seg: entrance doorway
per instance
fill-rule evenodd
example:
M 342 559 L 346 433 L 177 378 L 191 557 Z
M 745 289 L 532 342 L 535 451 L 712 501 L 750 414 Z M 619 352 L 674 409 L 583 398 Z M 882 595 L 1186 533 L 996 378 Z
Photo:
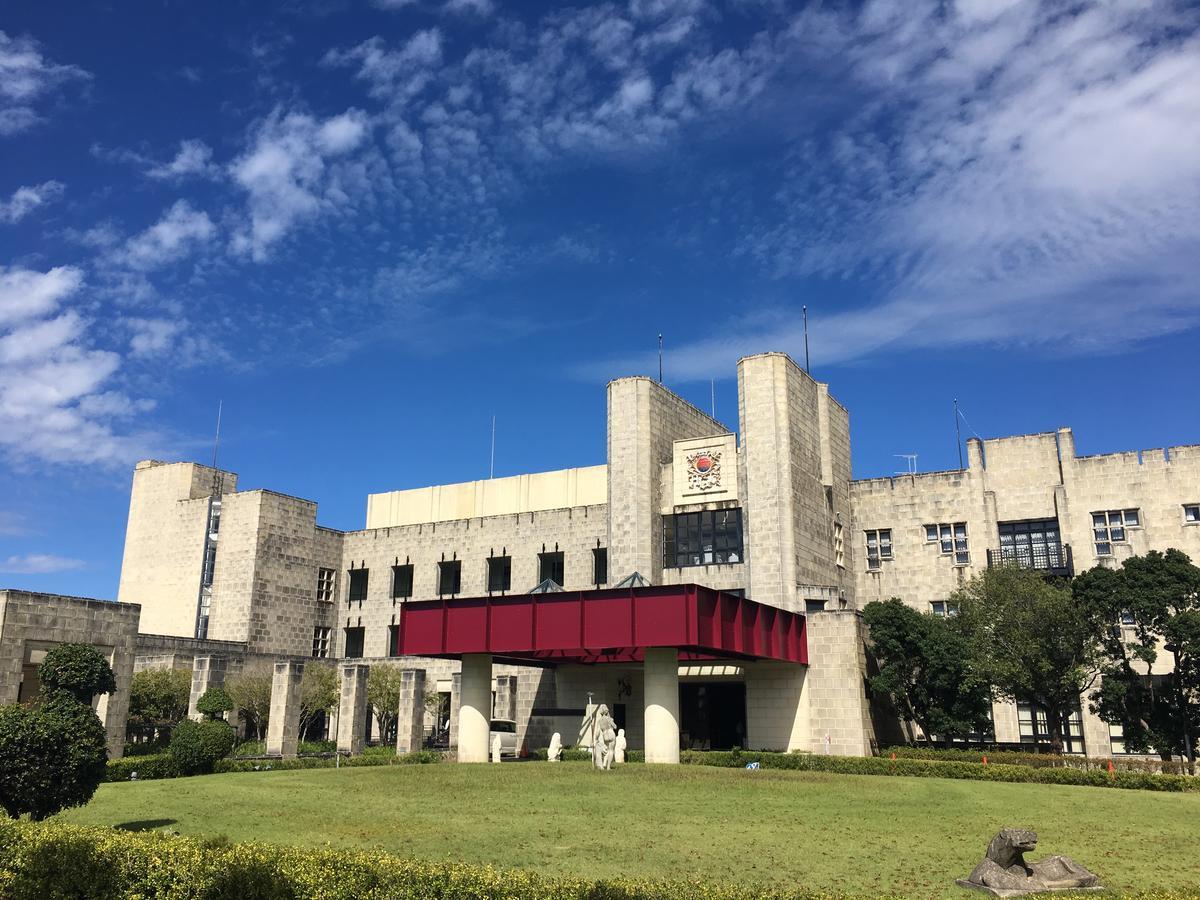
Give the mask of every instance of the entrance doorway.
M 745 746 L 746 720 L 745 683 L 737 681 L 713 681 L 709 682 L 680 682 L 681 744 L 682 749 L 725 750 Z

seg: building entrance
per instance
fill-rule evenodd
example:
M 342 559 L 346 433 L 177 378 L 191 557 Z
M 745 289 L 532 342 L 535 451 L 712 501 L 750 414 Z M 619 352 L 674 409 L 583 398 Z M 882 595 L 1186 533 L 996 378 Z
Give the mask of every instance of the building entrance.
M 680 683 L 681 745 L 683 749 L 722 750 L 745 747 L 746 721 L 745 685 L 741 682 L 733 681 L 689 682 Z

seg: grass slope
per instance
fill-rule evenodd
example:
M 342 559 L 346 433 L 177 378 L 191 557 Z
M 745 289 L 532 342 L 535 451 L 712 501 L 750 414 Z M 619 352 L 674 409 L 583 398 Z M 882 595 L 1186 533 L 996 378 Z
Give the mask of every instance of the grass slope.
M 160 781 L 102 785 L 90 806 L 61 815 L 69 821 L 139 828 L 165 826 L 187 835 L 225 835 L 232 839 L 318 846 L 378 848 L 401 855 L 475 862 L 591 876 L 695 877 L 730 882 L 788 884 L 832 891 L 962 897 L 952 880 L 971 871 L 994 832 L 1007 824 L 1034 828 L 1041 837 L 1038 854 L 1063 853 L 1100 872 L 1109 886 L 1121 890 L 1179 888 L 1200 883 L 1200 856 L 1194 852 L 1200 796 L 1075 787 L 684 767 L 624 766 L 605 776 L 580 763 L 526 763 L 498 766 L 442 765 L 233 774 Z

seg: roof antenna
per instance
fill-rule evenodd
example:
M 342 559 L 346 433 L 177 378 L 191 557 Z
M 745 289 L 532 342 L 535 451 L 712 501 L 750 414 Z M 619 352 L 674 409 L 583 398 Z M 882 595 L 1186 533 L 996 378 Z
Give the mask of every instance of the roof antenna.
M 959 469 L 963 470 L 962 448 L 960 422 L 960 415 L 958 407 L 958 401 L 954 397 L 954 405 L 956 432 L 956 446 L 958 454 Z
M 802 306 L 805 352 L 805 369 L 806 373 L 810 373 L 809 346 L 808 332 L 807 315 L 807 305 Z
M 213 480 L 211 492 L 213 496 L 219 498 L 223 492 L 223 479 L 220 472 L 217 467 L 220 435 L 221 422 L 223 406 L 223 400 L 219 400 L 212 460 Z
M 491 447 L 489 471 L 489 479 L 494 478 L 494 462 L 495 440 L 495 433 L 496 417 L 494 414 L 492 417 L 491 442 Z
M 663 336 L 660 332 L 658 336 L 659 352 L 659 375 L 658 380 L 661 385 L 663 381 Z
M 710 379 L 712 417 L 715 422 L 716 420 L 715 393 L 715 379 Z
M 916 475 L 917 471 L 917 460 L 918 456 L 915 452 L 911 454 L 894 454 L 895 457 L 906 459 L 906 471 L 902 473 L 898 472 L 896 474 Z

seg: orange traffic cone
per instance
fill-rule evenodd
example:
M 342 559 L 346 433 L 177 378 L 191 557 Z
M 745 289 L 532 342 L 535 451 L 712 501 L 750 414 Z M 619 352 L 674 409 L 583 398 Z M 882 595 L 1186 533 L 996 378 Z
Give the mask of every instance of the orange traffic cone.
M 984 766 L 988 766 L 988 762 L 986 754 L 984 754 L 982 758 L 982 765 Z
M 890 759 L 894 761 L 895 759 L 896 761 L 896 756 L 895 752 L 891 752 Z
M 1115 779 L 1115 770 L 1113 762 L 1110 758 L 1107 763 L 1107 770 L 1109 774 L 1110 778 Z

